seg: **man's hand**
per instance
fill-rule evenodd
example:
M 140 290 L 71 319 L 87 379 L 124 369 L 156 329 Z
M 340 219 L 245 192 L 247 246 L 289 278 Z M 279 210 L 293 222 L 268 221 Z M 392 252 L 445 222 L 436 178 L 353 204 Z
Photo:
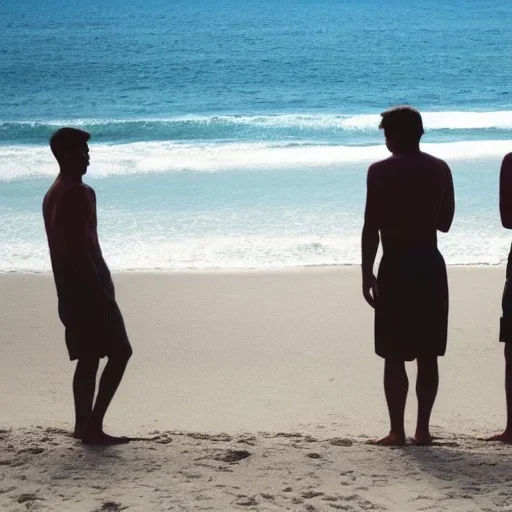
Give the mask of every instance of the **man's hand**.
M 375 302 L 378 296 L 378 291 L 377 280 L 375 276 L 372 274 L 366 277 L 363 277 L 363 282 L 362 287 L 363 295 L 368 304 L 373 308 L 375 308 Z

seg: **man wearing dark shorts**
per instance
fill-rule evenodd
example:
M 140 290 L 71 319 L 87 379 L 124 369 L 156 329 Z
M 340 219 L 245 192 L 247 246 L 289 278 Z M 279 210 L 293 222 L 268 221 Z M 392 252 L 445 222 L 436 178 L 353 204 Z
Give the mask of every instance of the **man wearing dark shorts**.
M 87 142 L 91 136 L 86 132 L 71 128 L 62 128 L 53 134 L 50 140 L 50 147 L 60 167 L 59 174 L 45 196 L 43 203 L 43 213 L 58 301 L 58 314 L 65 328 L 65 338 L 70 360 L 77 360 L 73 383 L 75 410 L 75 425 L 74 436 L 87 444 L 117 444 L 129 442 L 127 438 L 107 435 L 102 428 L 106 412 L 121 380 L 132 352 L 121 313 L 116 303 L 114 287 L 109 270 L 103 258 L 97 234 L 96 196 L 92 188 L 83 183 L 82 178 L 89 164 L 89 150 Z M 108 360 L 100 380 L 97 396 L 94 401 L 96 379 L 100 359 L 106 356 Z
M 500 434 L 494 435 L 487 440 L 492 441 L 500 441 L 508 444 L 512 444 L 512 246 L 508 258 L 506 273 L 506 280 L 502 300 L 502 316 L 500 320 L 500 327 L 499 340 L 505 343 L 504 347 L 505 361 L 505 392 L 506 398 L 507 420 L 505 430 Z M 500 192 L 499 196 L 500 208 L 500 212 L 502 224 L 506 229 L 512 229 L 512 152 L 504 157 L 501 168 L 500 175 Z
M 366 207 L 362 239 L 362 284 L 364 297 L 375 310 L 375 352 L 385 360 L 384 375 L 384 389 L 390 417 L 391 429 L 389 435 L 375 442 L 382 445 L 402 445 L 406 443 L 404 415 L 408 386 L 405 361 L 417 360 L 418 370 L 416 385 L 418 412 L 416 431 L 413 442 L 423 445 L 432 443 L 432 439 L 429 429 L 430 416 L 438 389 L 438 356 L 444 355 L 446 349 L 448 312 L 448 289 L 445 262 L 437 247 L 437 230 L 448 233 L 453 219 L 455 204 L 451 171 L 445 162 L 421 151 L 419 146 L 424 130 L 420 113 L 409 106 L 399 106 L 382 113 L 380 128 L 384 130 L 387 147 L 392 154 L 389 158 L 371 165 L 368 171 Z M 380 238 L 382 238 L 383 255 L 376 279 L 373 269 Z

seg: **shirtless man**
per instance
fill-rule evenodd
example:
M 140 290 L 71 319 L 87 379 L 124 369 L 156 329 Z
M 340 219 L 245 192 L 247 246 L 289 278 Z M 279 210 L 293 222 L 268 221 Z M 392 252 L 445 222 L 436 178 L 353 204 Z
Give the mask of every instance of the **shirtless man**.
M 43 203 L 43 213 L 58 301 L 58 314 L 65 327 L 65 338 L 70 360 L 78 360 L 73 381 L 75 412 L 75 424 L 74 437 L 87 444 L 119 444 L 128 442 L 128 438 L 108 436 L 103 429 L 104 416 L 121 380 L 132 351 L 126 332 L 123 319 L 115 300 L 114 285 L 100 248 L 97 232 L 96 197 L 93 189 L 82 182 L 82 176 L 86 173 L 89 162 L 88 133 L 74 128 L 62 128 L 53 134 L 50 140 L 50 147 L 60 167 L 59 174 L 45 196 Z M 108 360 L 100 380 L 97 396 L 94 402 L 96 378 L 100 359 L 107 356 Z
M 389 158 L 371 165 L 368 171 L 365 219 L 362 234 L 362 291 L 366 300 L 375 310 L 375 352 L 384 359 L 384 389 L 390 417 L 391 429 L 390 434 L 374 443 L 395 446 L 405 444 L 404 413 L 408 388 L 405 361 L 417 360 L 418 371 L 416 385 L 418 404 L 417 426 L 413 442 L 420 445 L 430 444 L 432 440 L 429 428 L 430 417 L 438 388 L 438 357 L 445 354 L 447 339 L 448 301 L 448 288 L 445 262 L 437 247 L 437 230 L 448 233 L 454 216 L 455 203 L 451 171 L 445 162 L 421 151 L 419 145 L 424 131 L 420 113 L 409 106 L 399 106 L 382 113 L 380 128 L 384 130 L 387 147 L 392 154 Z M 373 268 L 381 236 L 383 255 L 376 279 Z
M 511 246 L 506 272 L 506 279 L 502 302 L 502 313 L 500 329 L 500 341 L 505 342 L 504 348 L 505 360 L 505 388 L 507 415 L 507 421 L 505 429 L 503 433 L 492 436 L 487 440 L 492 441 L 500 441 L 508 444 L 512 444 L 512 248 Z M 503 227 L 508 229 L 512 229 L 512 152 L 504 157 L 501 168 L 500 177 L 500 214 Z

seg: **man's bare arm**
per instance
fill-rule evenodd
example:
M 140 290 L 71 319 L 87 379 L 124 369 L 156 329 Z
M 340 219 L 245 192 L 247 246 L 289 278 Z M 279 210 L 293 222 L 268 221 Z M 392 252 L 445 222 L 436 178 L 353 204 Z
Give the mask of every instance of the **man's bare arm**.
M 499 201 L 501 221 L 503 226 L 508 229 L 512 229 L 512 153 L 508 153 L 504 158 L 502 162 L 500 173 Z
M 455 201 L 453 180 L 451 171 L 447 164 L 444 164 L 445 168 L 445 175 L 446 183 L 441 203 L 438 220 L 437 229 L 445 233 L 449 231 L 454 218 L 455 208 Z
M 96 240 L 97 244 L 95 248 L 95 252 L 94 263 L 99 276 L 103 285 L 106 289 L 107 293 L 113 298 L 115 299 L 115 289 L 111 274 L 107 264 L 103 256 L 102 251 L 100 246 L 99 237 L 97 230 L 98 226 L 97 215 L 94 211 L 94 227 Z M 95 192 L 91 188 L 89 190 L 92 196 L 94 205 L 98 204 L 97 203 L 96 196 Z
M 84 187 L 78 185 L 67 190 L 63 196 L 58 208 L 58 226 L 65 245 L 66 254 L 71 264 L 78 273 L 82 282 L 99 301 L 113 299 L 100 281 L 97 268 L 91 255 L 90 242 L 88 238 L 88 225 L 93 212 L 88 190 Z
M 374 264 L 380 240 L 379 234 L 378 213 L 378 194 L 375 171 L 371 166 L 368 171 L 367 182 L 367 190 L 364 225 L 363 227 L 361 244 L 362 254 L 362 264 L 363 294 L 368 303 L 373 307 L 375 306 L 375 300 L 377 293 L 376 280 L 373 271 Z

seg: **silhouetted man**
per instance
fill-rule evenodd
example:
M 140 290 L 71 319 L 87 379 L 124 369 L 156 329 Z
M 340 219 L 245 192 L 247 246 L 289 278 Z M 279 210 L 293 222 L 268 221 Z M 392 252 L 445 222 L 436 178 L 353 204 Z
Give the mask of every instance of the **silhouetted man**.
M 50 147 L 60 167 L 60 173 L 46 194 L 43 203 L 43 213 L 58 298 L 58 310 L 60 318 L 65 327 L 65 338 L 70 360 L 78 360 L 73 381 L 73 388 L 76 418 L 74 436 L 87 444 L 118 444 L 128 442 L 127 438 L 111 437 L 103 431 L 104 416 L 121 380 L 132 351 L 126 332 L 123 319 L 115 300 L 114 287 L 109 270 L 102 256 L 97 233 L 96 197 L 93 189 L 82 182 L 82 177 L 86 172 L 89 162 L 88 133 L 74 128 L 62 128 L 53 134 L 50 140 Z M 106 356 L 108 360 L 100 380 L 98 392 L 94 402 L 96 378 L 100 359 Z
M 362 235 L 362 286 L 365 299 L 375 310 L 375 349 L 377 354 L 385 359 L 384 386 L 391 424 L 390 434 L 375 443 L 385 445 L 405 445 L 404 413 L 408 388 L 408 381 L 404 362 L 417 359 L 418 371 L 416 386 L 418 405 L 417 427 L 413 442 L 423 445 L 431 443 L 432 439 L 429 429 L 429 422 L 438 387 L 438 356 L 444 355 L 446 349 L 448 312 L 448 288 L 445 262 L 437 247 L 437 230 L 448 233 L 453 219 L 455 204 L 451 172 L 446 162 L 420 151 L 419 143 L 424 131 L 420 113 L 409 106 L 399 106 L 382 113 L 380 128 L 384 130 L 387 147 L 392 154 L 389 158 L 371 165 L 368 171 L 365 219 Z M 372 270 L 381 236 L 383 255 L 376 279 Z
M 512 444 L 512 248 L 511 246 L 506 271 L 506 279 L 502 302 L 502 315 L 500 323 L 500 341 L 505 342 L 504 348 L 505 358 L 505 386 L 507 417 L 507 422 L 504 432 L 488 439 L 491 441 L 500 441 L 508 444 Z M 508 229 L 512 229 L 512 152 L 504 157 L 501 168 L 500 177 L 500 214 L 503 227 Z

